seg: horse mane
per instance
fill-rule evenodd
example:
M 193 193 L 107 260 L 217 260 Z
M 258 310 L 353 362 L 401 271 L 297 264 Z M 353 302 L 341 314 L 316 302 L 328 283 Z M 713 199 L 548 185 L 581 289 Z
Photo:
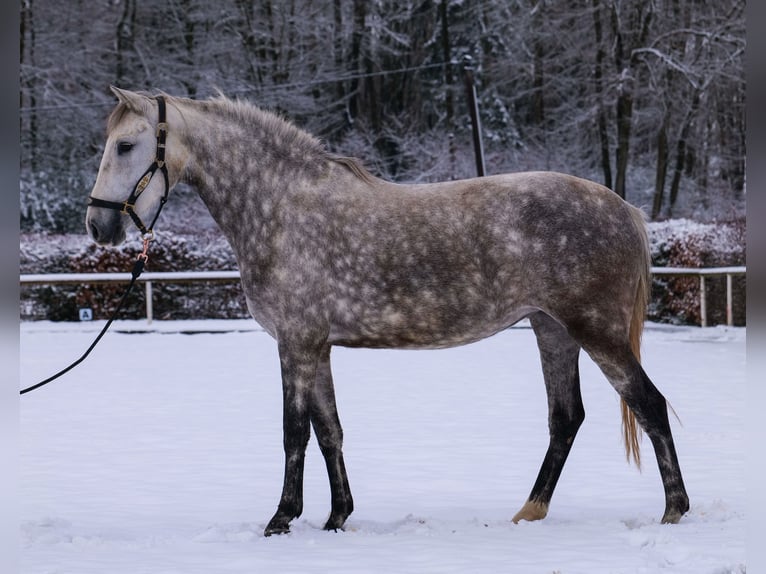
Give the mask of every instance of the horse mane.
M 264 131 L 283 141 L 288 141 L 304 150 L 321 159 L 341 166 L 358 179 L 367 183 L 372 183 L 377 179 L 363 165 L 361 161 L 355 158 L 342 156 L 329 152 L 321 140 L 296 126 L 288 119 L 274 112 L 264 109 L 244 99 L 233 99 L 226 96 L 219 90 L 217 95 L 205 100 L 196 100 L 168 95 L 161 91 L 156 94 L 145 92 L 137 92 L 148 97 L 164 96 L 169 103 L 197 105 L 206 112 L 219 114 L 242 124 L 256 124 L 262 127 Z M 107 119 L 107 134 L 111 132 L 124 118 L 131 109 L 125 102 L 119 102 Z
M 274 112 L 263 109 L 247 100 L 229 98 L 219 91 L 218 95 L 205 101 L 211 104 L 210 109 L 215 108 L 239 121 L 256 121 L 268 131 L 281 139 L 291 140 L 325 160 L 337 164 L 344 168 L 357 178 L 367 183 L 373 183 L 376 179 L 363 165 L 361 161 L 355 158 L 337 155 L 329 151 L 321 140 L 298 127 L 288 119 Z
M 350 173 L 363 182 L 370 184 L 375 182 L 377 178 L 366 169 L 360 160 L 356 158 L 332 155 L 333 154 L 328 154 L 328 159 L 333 162 L 347 169 Z

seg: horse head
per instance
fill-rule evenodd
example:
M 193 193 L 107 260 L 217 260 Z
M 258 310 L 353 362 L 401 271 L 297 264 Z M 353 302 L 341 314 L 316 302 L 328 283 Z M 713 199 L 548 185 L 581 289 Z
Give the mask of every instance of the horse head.
M 182 171 L 180 152 L 182 148 L 177 135 L 168 130 L 164 97 L 155 97 L 119 89 L 112 86 L 111 89 L 120 101 L 109 117 L 106 142 L 97 178 L 89 199 L 86 215 L 86 227 L 89 235 L 96 243 L 118 245 L 125 239 L 127 227 L 132 220 L 143 234 L 149 234 L 169 191 L 178 180 Z M 166 146 L 175 149 L 175 156 L 165 153 Z

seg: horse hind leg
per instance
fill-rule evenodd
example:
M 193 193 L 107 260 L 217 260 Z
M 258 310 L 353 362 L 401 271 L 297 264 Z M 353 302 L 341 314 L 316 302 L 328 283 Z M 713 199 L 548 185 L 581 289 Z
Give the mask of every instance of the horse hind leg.
M 527 500 L 521 509 L 511 520 L 515 523 L 523 520 L 532 521 L 546 517 L 550 501 L 577 432 L 585 417 L 580 388 L 578 359 L 580 347 L 569 335 L 561 325 L 541 311 L 529 317 L 537 339 L 547 395 L 549 412 L 549 445 L 535 483 Z
M 689 508 L 689 501 L 682 477 L 669 422 L 666 399 L 651 381 L 643 369 L 627 341 L 622 344 L 613 344 L 601 338 L 594 341 L 582 340 L 582 346 L 600 368 L 635 417 L 638 423 L 651 440 L 657 460 L 665 494 L 665 509 L 661 523 L 677 523 Z
M 340 530 L 353 509 L 353 502 L 342 452 L 343 433 L 337 410 L 330 363 L 330 347 L 321 356 L 317 369 L 317 378 L 311 394 L 310 413 L 311 422 L 326 464 L 331 490 L 331 513 L 325 525 L 325 530 Z

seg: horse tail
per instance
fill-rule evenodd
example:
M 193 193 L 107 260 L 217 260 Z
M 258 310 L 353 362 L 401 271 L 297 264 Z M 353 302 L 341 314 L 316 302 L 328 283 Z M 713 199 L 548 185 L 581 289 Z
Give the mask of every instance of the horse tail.
M 631 217 L 639 234 L 641 257 L 639 274 L 629 330 L 630 343 L 633 354 L 640 363 L 641 359 L 641 339 L 650 296 L 651 282 L 651 257 L 644 213 L 640 210 L 630 206 Z M 621 400 L 621 406 L 623 438 L 628 461 L 632 458 L 638 468 L 641 469 L 640 443 L 642 432 L 633 413 L 624 400 Z

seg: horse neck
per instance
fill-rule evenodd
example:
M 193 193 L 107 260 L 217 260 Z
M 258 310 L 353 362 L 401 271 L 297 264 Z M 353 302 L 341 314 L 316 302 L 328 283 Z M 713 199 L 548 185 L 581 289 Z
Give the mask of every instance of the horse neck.
M 229 237 L 245 223 L 249 227 L 265 223 L 279 197 L 319 177 L 327 168 L 327 156 L 312 138 L 269 113 L 253 109 L 237 115 L 233 110 L 219 109 L 217 102 L 187 102 L 180 110 L 183 119 L 182 139 L 189 155 L 184 179 L 195 187 L 221 229 Z

